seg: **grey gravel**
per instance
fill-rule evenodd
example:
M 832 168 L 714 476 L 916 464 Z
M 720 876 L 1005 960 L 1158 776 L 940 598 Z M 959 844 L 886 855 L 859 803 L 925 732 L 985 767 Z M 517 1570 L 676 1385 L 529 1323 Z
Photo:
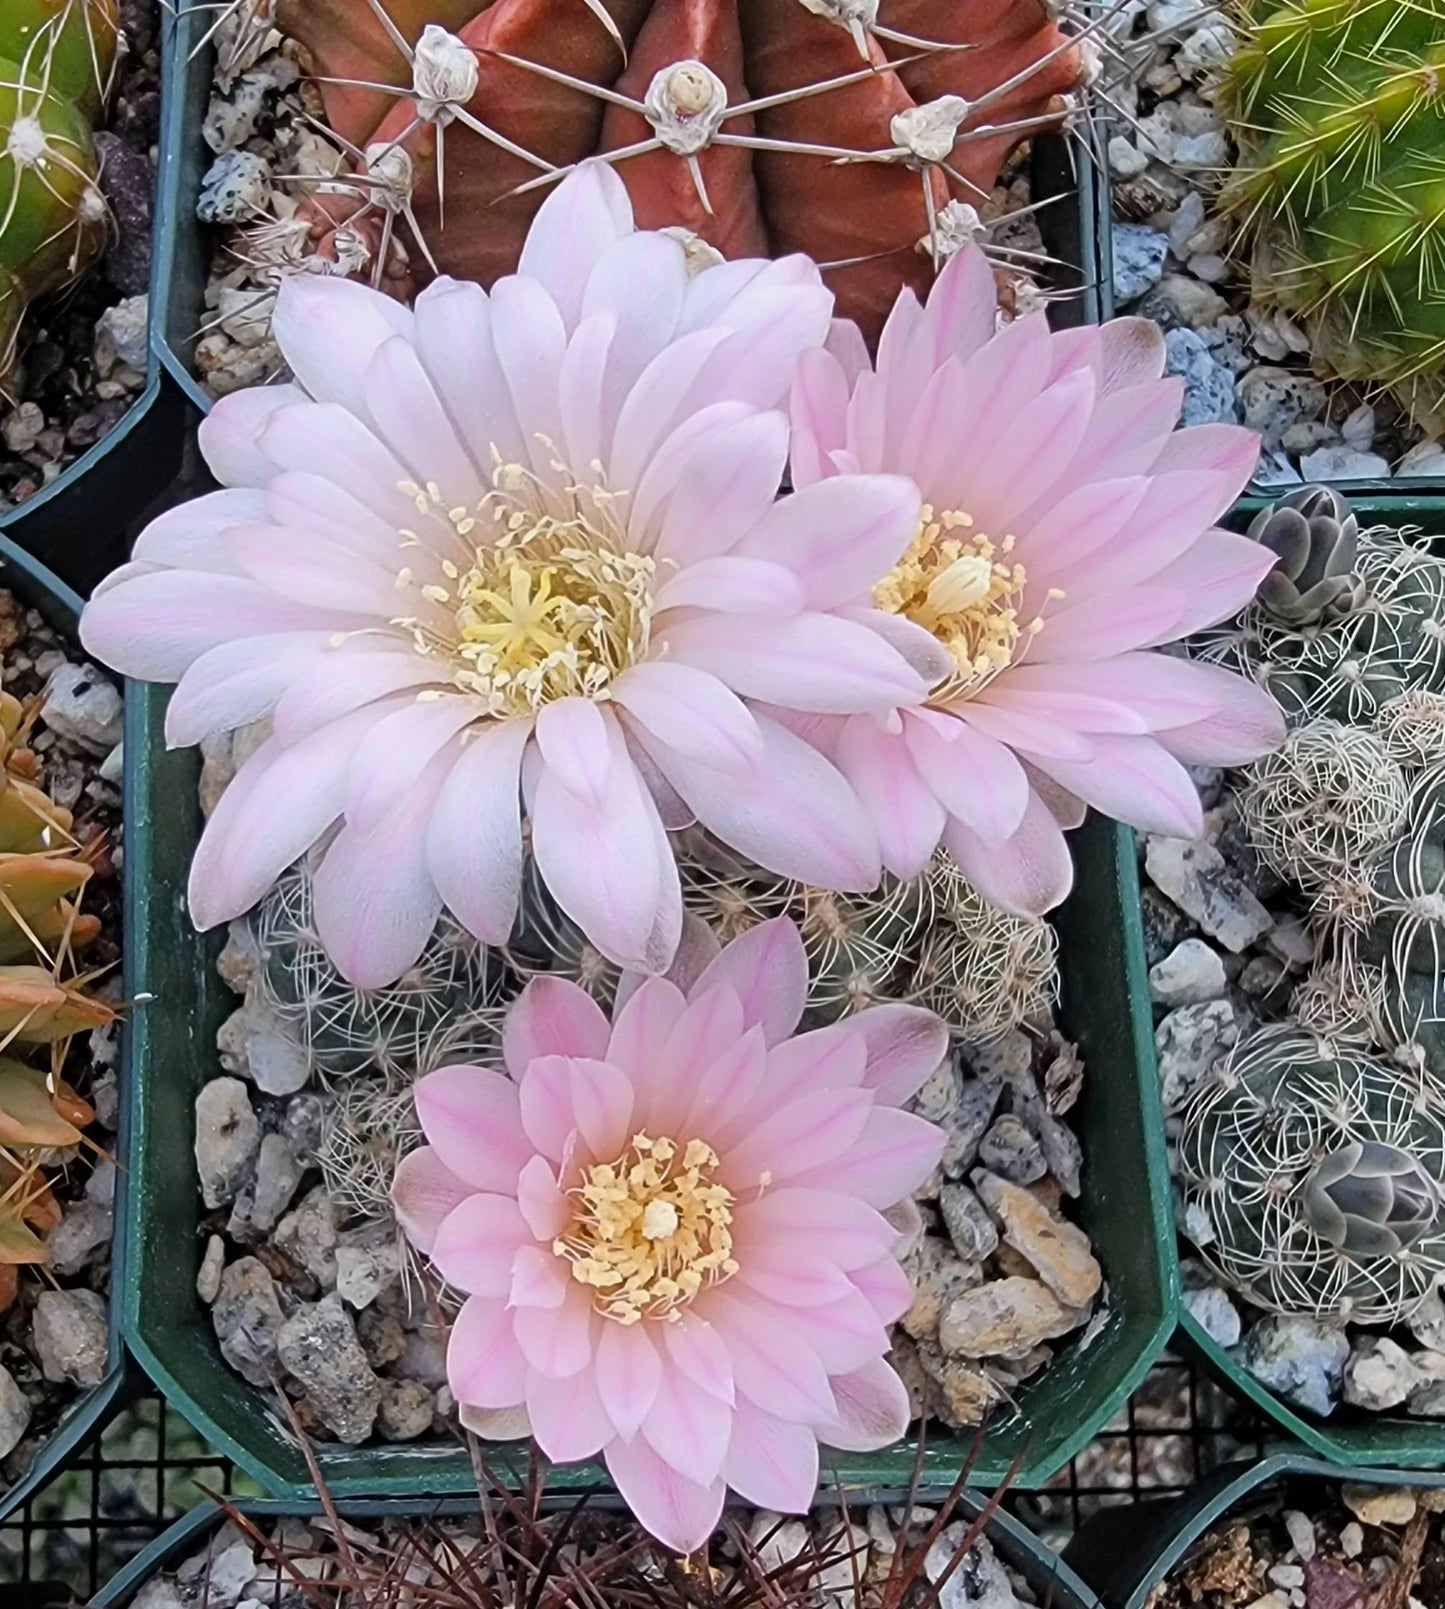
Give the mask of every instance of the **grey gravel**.
M 246 1084 L 233 1077 L 218 1077 L 203 1087 L 196 1099 L 195 1153 L 203 1202 L 208 1209 L 229 1203 L 251 1176 L 261 1143 L 261 1126 L 252 1108 Z
M 43 1290 L 37 1298 L 32 1318 L 32 1342 L 45 1379 L 85 1387 L 98 1386 L 106 1374 L 109 1358 L 108 1314 L 106 1300 L 94 1290 L 83 1289 Z
M 316 1303 L 303 1305 L 282 1325 L 277 1337 L 277 1352 L 282 1365 L 299 1382 L 318 1417 L 339 1440 L 355 1446 L 371 1435 L 381 1398 L 381 1385 L 358 1342 L 352 1319 L 338 1297 L 331 1295 Z
M 268 1387 L 273 1384 L 277 1357 L 277 1336 L 284 1319 L 275 1282 L 267 1267 L 254 1257 L 245 1257 L 227 1266 L 220 1277 L 218 1293 L 212 1308 L 212 1320 L 223 1356 L 252 1385 Z

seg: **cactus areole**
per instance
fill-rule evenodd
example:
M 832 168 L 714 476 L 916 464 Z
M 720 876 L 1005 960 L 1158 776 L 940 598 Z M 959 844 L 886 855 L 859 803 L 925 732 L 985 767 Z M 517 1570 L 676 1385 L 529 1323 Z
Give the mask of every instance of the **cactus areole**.
M 976 205 L 988 198 L 1002 162 L 1028 133 L 1058 124 L 1079 74 L 1078 50 L 1058 31 L 1046 0 L 278 0 L 277 23 L 309 50 L 333 130 L 365 166 L 378 145 L 404 147 L 414 163 L 414 187 L 402 242 L 415 273 L 442 272 L 488 284 L 517 266 L 529 222 L 548 191 L 577 164 L 597 156 L 613 164 L 626 183 L 640 228 L 685 230 L 729 258 L 805 252 L 823 267 L 839 307 L 873 338 L 902 286 L 926 291 L 944 250 L 950 207 Z

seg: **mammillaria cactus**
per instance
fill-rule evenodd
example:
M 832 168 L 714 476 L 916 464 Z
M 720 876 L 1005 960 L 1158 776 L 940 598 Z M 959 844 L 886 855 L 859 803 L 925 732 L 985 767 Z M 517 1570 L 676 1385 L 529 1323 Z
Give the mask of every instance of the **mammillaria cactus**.
M 1358 531 L 1357 519 L 1346 501 L 1328 487 L 1305 487 L 1259 513 L 1249 525 L 1248 535 L 1279 555 L 1276 566 L 1262 581 L 1257 595 L 1260 607 L 1288 625 L 1305 626 L 1346 615 L 1363 601 L 1364 583 L 1354 572 Z
M 1178 1174 L 1193 1225 L 1199 1257 L 1246 1299 L 1274 1312 L 1389 1324 L 1408 1314 L 1445 1271 L 1445 1088 L 1430 1079 L 1403 1079 L 1399 1068 L 1305 1028 L 1283 1025 L 1261 1029 L 1242 1043 L 1204 1082 L 1182 1116 Z
M 376 194 L 375 217 L 394 209 L 398 178 L 417 236 L 405 243 L 414 263 L 488 284 L 516 266 L 529 223 L 546 188 L 578 162 L 599 155 L 622 175 L 643 228 L 686 230 L 730 258 L 804 252 L 826 268 L 842 312 L 875 334 L 902 285 L 925 290 L 936 266 L 929 248 L 946 208 L 986 200 L 1002 162 L 1021 138 L 1058 122 L 1079 74 L 1079 55 L 1059 31 L 1044 0 L 493 0 L 279 0 L 276 21 L 310 51 L 335 132 L 359 158 L 360 188 Z
M 98 166 L 90 131 L 108 96 L 119 41 L 117 0 L 9 0 L 0 12 L 0 266 L 0 380 L 12 363 L 20 321 L 30 301 L 73 282 L 98 255 L 107 238 L 108 210 L 97 184 Z
M 1445 201 L 1438 184 L 1445 61 L 1445 0 L 1375 0 L 1249 0 L 1239 8 L 1246 23 L 1241 43 L 1225 73 L 1220 101 L 1241 156 L 1223 199 L 1252 237 L 1255 298 L 1270 297 L 1305 321 L 1314 354 L 1343 378 L 1386 384 L 1423 423 L 1438 420 L 1445 377 L 1445 301 L 1439 293 Z

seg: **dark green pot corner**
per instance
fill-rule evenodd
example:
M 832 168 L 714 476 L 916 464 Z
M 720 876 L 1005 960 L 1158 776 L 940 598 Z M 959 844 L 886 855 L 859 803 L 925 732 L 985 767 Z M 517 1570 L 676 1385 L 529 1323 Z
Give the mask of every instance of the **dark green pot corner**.
M 1147 1609 L 1151 1595 L 1200 1538 L 1263 1487 L 1288 1476 L 1339 1482 L 1350 1478 L 1351 1471 L 1296 1446 L 1282 1448 L 1257 1461 L 1228 1463 L 1177 1497 L 1140 1502 L 1128 1508 L 1106 1509 L 1085 1522 L 1064 1550 L 1063 1558 L 1097 1592 L 1102 1609 Z M 1373 1468 L 1357 1472 L 1360 1485 L 1445 1487 L 1445 1473 Z

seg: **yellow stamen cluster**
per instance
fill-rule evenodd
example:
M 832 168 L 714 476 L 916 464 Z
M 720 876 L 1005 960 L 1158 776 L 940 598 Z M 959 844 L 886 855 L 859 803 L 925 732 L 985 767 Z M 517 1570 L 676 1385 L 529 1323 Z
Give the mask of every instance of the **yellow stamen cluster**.
M 1027 579 L 1026 567 L 1012 559 L 1014 537 L 1006 536 L 998 543 L 975 529 L 970 515 L 955 511 L 937 513 L 925 503 L 917 533 L 898 564 L 875 585 L 872 597 L 879 608 L 904 616 L 932 633 L 951 654 L 956 672 L 934 695 L 953 697 L 976 690 L 1016 660 L 1043 623 L 1040 617 L 1021 623 L 1018 612 Z
M 667 1137 L 654 1138 L 639 1132 L 617 1160 L 588 1167 L 580 1183 L 568 1192 L 574 1206 L 572 1222 L 553 1243 L 553 1251 L 570 1262 L 573 1279 L 592 1288 L 597 1311 L 628 1326 L 646 1318 L 678 1319 L 681 1309 L 704 1285 L 728 1278 L 738 1267 L 732 1255 L 732 1193 L 712 1180 L 719 1159 L 707 1144 L 694 1138 L 683 1145 Z
M 542 491 L 531 472 L 513 464 L 497 464 L 492 489 L 477 507 L 448 507 L 437 486 L 401 485 L 421 512 L 445 519 L 455 533 L 457 557 L 440 559 L 441 577 L 419 584 L 411 567 L 398 575 L 399 590 L 415 589 L 427 606 L 394 622 L 410 632 L 418 652 L 446 662 L 456 686 L 485 700 L 489 714 L 501 717 L 532 714 L 551 701 L 571 696 L 600 697 L 618 674 L 646 656 L 652 619 L 655 564 L 652 558 L 627 551 L 621 529 L 609 510 L 614 495 L 599 487 L 569 486 L 562 495 Z M 416 532 L 403 531 L 403 547 L 423 545 Z

